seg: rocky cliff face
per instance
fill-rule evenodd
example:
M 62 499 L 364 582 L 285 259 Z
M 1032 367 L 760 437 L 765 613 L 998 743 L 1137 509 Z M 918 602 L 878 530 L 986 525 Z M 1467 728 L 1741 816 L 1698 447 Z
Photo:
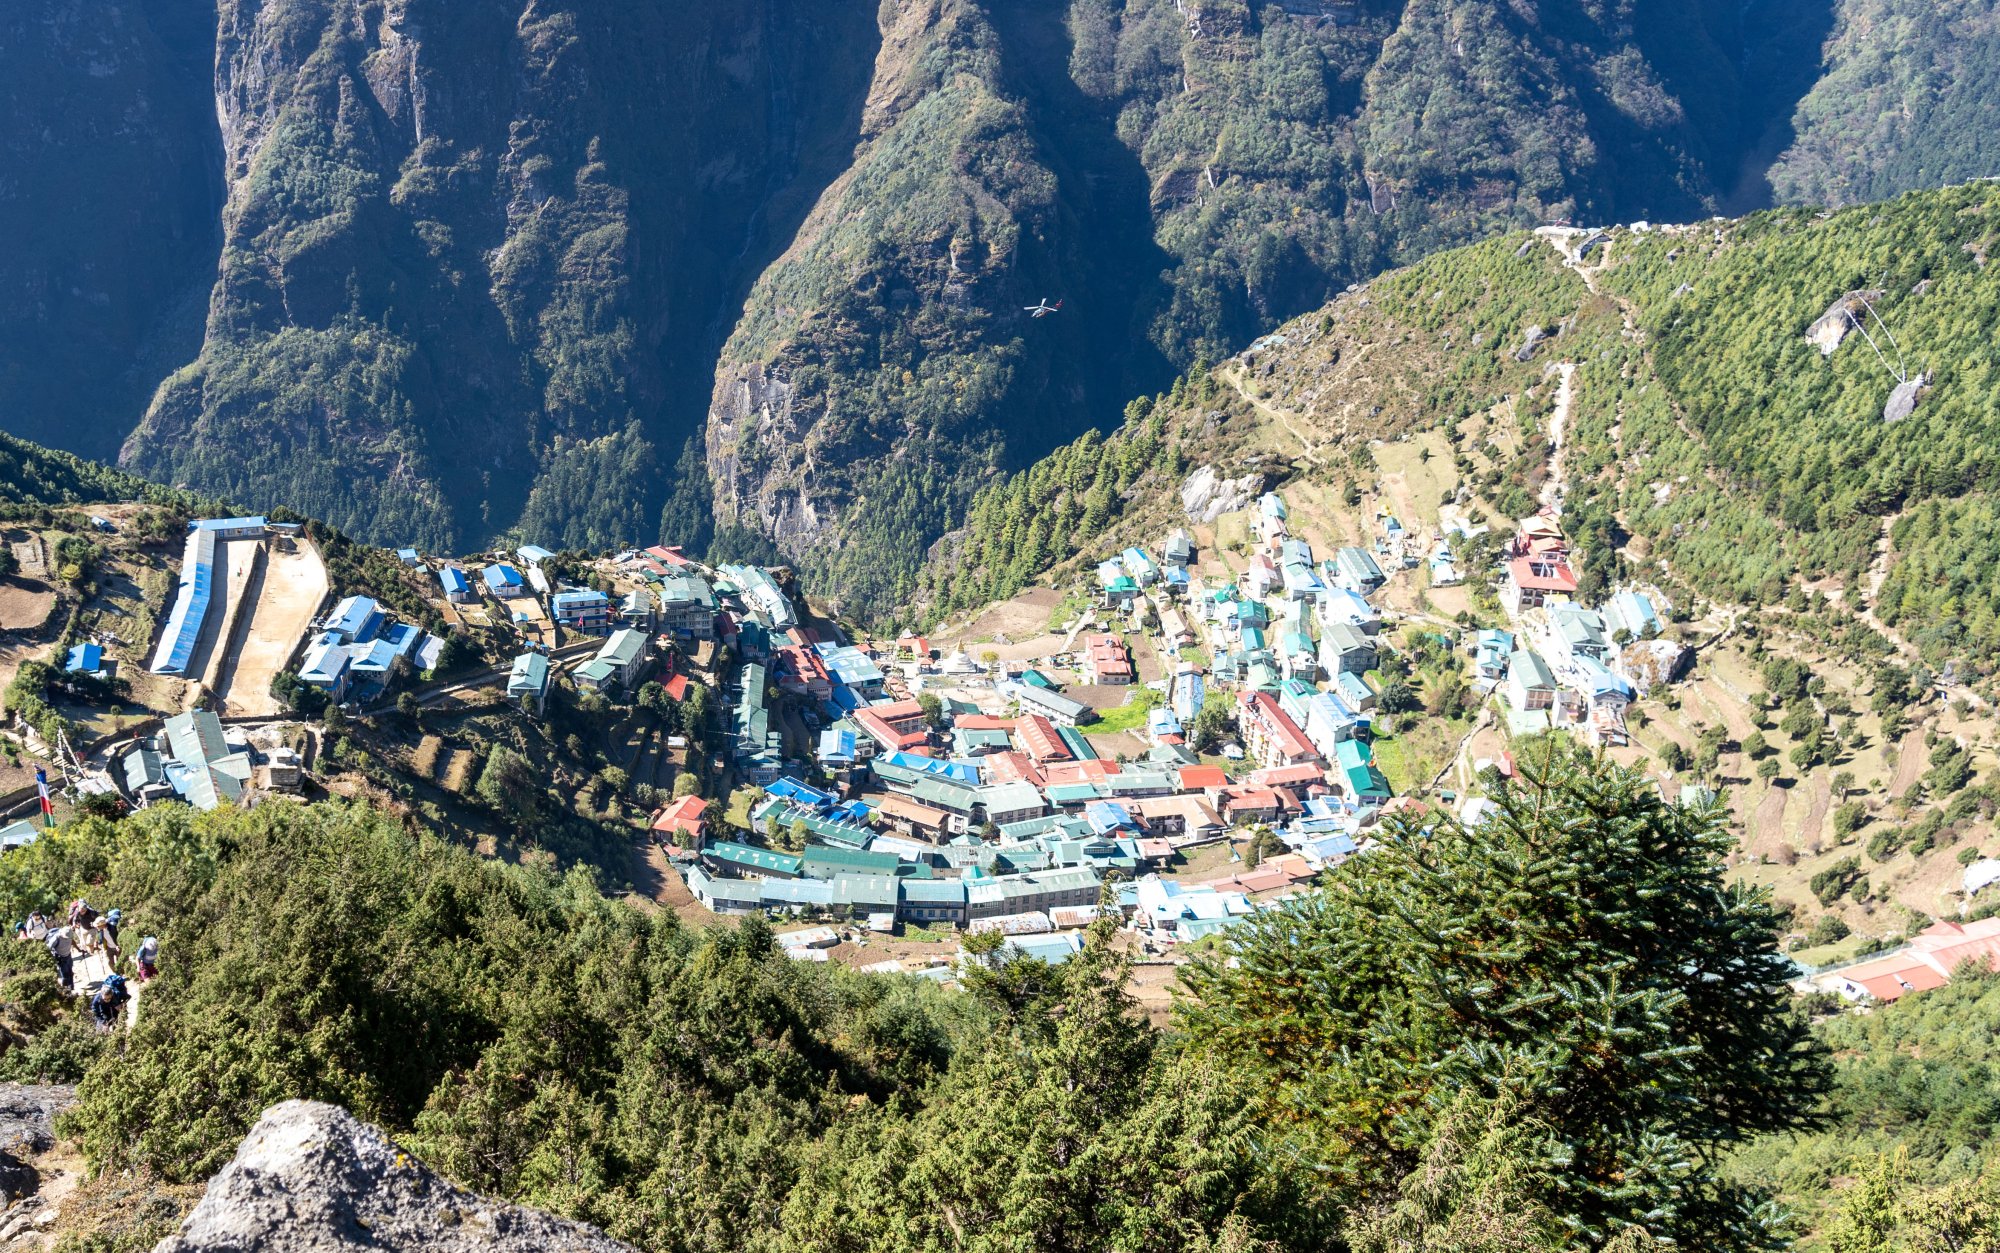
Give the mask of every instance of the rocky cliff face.
M 612 544 L 651 533 L 665 489 L 656 469 L 696 428 L 676 402 L 682 371 L 699 368 L 744 280 L 850 145 L 874 28 L 838 7 L 772 0 L 736 7 L 525 3 L 521 0 L 228 0 L 221 6 L 215 89 L 228 189 L 222 254 L 201 355 L 169 378 L 124 450 L 132 467 L 259 505 L 286 503 L 367 535 L 449 547 L 517 525 L 552 546 Z
M 459 1189 L 411 1157 L 379 1131 L 335 1106 L 290 1100 L 269 1110 L 247 1136 L 232 1162 L 210 1181 L 206 1194 L 175 1235 L 157 1244 L 154 1253 L 315 1253 L 361 1248 L 432 1253 L 630 1253 L 630 1247 L 588 1226 L 517 1206 L 494 1202 Z
M 101 458 L 111 458 L 160 377 L 199 345 L 204 301 L 216 254 L 221 183 L 212 105 L 213 15 L 203 3 L 140 3 L 135 0 L 59 0 L 0 6 L 0 240 L 0 425 L 21 436 Z
M 1955 136 L 1985 99 L 1982 45 L 1997 0 L 1693 0 L 1673 8 L 1615 0 L 1539 6 L 1511 0 L 908 0 L 639 6 L 608 0 L 214 0 L 151 5 L 63 3 L 0 19 L 0 101 L 31 125 L 6 127 L 0 219 L 34 244 L 0 261 L 1 320 L 0 419 L 99 453 L 126 434 L 139 398 L 164 377 L 122 454 L 133 469 L 261 507 L 288 503 L 368 538 L 457 548 L 510 532 L 555 546 L 665 540 L 791 558 L 852 607 L 887 608 L 911 592 L 925 545 L 958 524 L 976 488 L 1090 428 L 1116 427 L 1127 403 L 1388 267 L 1512 224 L 1699 217 L 1789 194 L 1882 192 L 1940 176 L 1923 126 L 1889 124 L 1861 150 L 1842 140 L 1855 112 L 1943 119 Z M 200 347 L 175 345 L 172 313 L 192 265 L 213 280 Z M 1062 299 L 1062 313 L 1033 321 L 1023 305 Z

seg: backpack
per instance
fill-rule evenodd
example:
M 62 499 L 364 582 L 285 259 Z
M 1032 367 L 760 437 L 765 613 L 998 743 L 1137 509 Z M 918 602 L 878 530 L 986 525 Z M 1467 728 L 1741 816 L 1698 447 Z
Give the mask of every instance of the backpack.
M 102 986 L 102 992 L 107 996 L 114 999 L 122 999 L 125 995 L 126 979 L 121 975 L 114 974 L 107 977 Z

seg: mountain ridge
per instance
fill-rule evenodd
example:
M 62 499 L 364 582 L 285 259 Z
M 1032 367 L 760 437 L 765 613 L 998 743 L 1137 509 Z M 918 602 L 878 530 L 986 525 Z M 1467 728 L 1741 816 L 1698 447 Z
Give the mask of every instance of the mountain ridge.
M 1124 404 L 1387 268 L 1507 227 L 1556 220 L 1688 219 L 1782 196 L 1843 199 L 1951 177 L 1982 158 L 1965 94 L 1986 80 L 1994 0 L 1960 0 L 1928 17 L 1905 0 L 1702 0 L 1677 10 L 1595 0 L 1533 6 L 1489 0 L 1022 0 L 895 0 L 869 7 L 762 0 L 737 21 L 695 11 L 642 17 L 596 0 L 522 6 L 517 0 L 226 0 L 216 10 L 213 137 L 138 125 L 134 158 L 84 170 L 107 186 L 168 152 L 176 168 L 218 167 L 227 200 L 199 179 L 141 215 L 170 238 L 209 222 L 217 237 L 203 345 L 186 354 L 191 273 L 89 262 L 130 275 L 131 329 L 101 341 L 131 366 L 113 378 L 73 351 L 38 351 L 74 322 L 61 307 L 28 298 L 19 347 L 0 351 L 0 408 L 12 426 L 102 456 L 119 441 L 133 470 L 261 507 L 283 500 L 372 539 L 463 549 L 503 536 L 598 548 L 617 535 L 784 556 L 860 607 L 903 601 L 920 583 L 920 551 L 961 522 L 976 490 L 1092 427 L 1113 426 Z M 183 0 L 166 16 L 111 5 L 0 48 L 46 77 L 89 38 L 124 40 L 132 84 L 190 107 L 199 5 Z M 30 186 L 5 203 L 33 236 L 60 212 Z M 24 169 L 53 168 L 68 134 L 15 140 Z M 1847 136 L 1892 101 L 1925 122 Z M 86 253 L 106 230 L 87 214 L 64 228 Z M 1018 306 L 1064 297 L 1056 318 L 1028 323 Z M 81 424 L 53 419 L 68 396 L 90 397 Z M 46 282 L 0 270 L 0 283 L 32 297 Z M 149 370 L 162 379 L 141 421 L 135 406 Z

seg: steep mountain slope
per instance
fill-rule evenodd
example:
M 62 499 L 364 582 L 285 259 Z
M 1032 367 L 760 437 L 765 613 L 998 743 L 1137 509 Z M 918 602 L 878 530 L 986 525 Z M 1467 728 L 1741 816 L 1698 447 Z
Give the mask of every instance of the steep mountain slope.
M 0 425 L 10 432 L 103 459 L 112 458 L 160 377 L 199 346 L 205 294 L 213 276 L 219 230 L 220 154 L 212 119 L 213 10 L 201 3 L 152 4 L 129 0 L 65 0 L 0 7 L 0 239 Z
M 1076 557 L 1184 520 L 1183 488 L 1194 473 L 1335 492 L 1375 475 L 1373 443 L 1438 429 L 1450 438 L 1464 476 L 1502 513 L 1527 512 L 1544 477 L 1557 362 L 1576 365 L 1565 445 L 1566 527 L 1584 542 L 1586 580 L 1600 587 L 1639 565 L 1685 598 L 1775 604 L 1807 582 L 1838 589 L 1904 635 L 1930 662 L 1989 672 L 2000 636 L 2000 546 L 1992 539 L 2000 481 L 2000 383 L 1989 366 L 2000 298 L 2000 184 L 1978 183 L 1828 215 L 1786 209 L 1698 227 L 1545 237 L 1516 234 L 1394 272 L 1289 325 L 1250 352 L 1134 408 L 1147 419 L 1106 440 L 1091 435 L 975 500 L 969 527 L 942 548 L 928 575 L 931 609 L 954 609 L 1009 594 L 1047 568 L 1066 578 Z
M 848 7 L 775 0 L 736 9 L 502 2 L 302 0 L 231 3 L 223 5 L 216 82 L 229 191 L 222 261 L 201 356 L 166 380 L 125 452 L 140 471 L 260 502 L 283 500 L 365 533 L 445 547 L 517 524 L 553 544 L 604 544 L 651 533 L 662 496 L 656 449 L 678 450 L 693 428 L 673 415 L 675 390 L 714 344 L 713 324 L 803 199 L 835 170 L 853 126 L 874 26 Z
M 0 505 L 50 506 L 142 500 L 152 503 L 172 501 L 192 504 L 195 498 L 188 493 L 173 491 L 127 473 L 0 432 Z
M 790 251 L 760 281 L 718 369 L 707 442 L 721 526 L 766 534 L 855 606 L 880 606 L 908 595 L 918 550 L 962 514 L 965 498 L 987 475 L 1115 413 L 1123 395 L 1165 382 L 1165 367 L 1213 357 L 1389 263 L 1504 226 L 1575 214 L 1696 216 L 1714 207 L 1741 162 L 1738 128 L 1710 116 L 1749 106 L 1725 48 L 1742 39 L 1733 4 L 1695 4 L 1675 31 L 1636 25 L 1625 11 L 1562 10 L 1541 16 L 1486 2 L 1252 4 L 1030 0 L 1008 5 L 941 0 L 885 7 L 885 37 L 857 163 L 823 198 Z M 1689 38 L 1708 51 L 1700 105 L 1685 109 L 1650 58 L 1658 42 L 1685 76 Z M 1069 299 L 1057 321 L 1030 322 L 1018 307 L 1052 291 Z
M 1991 0 L 1850 0 L 1840 6 L 1838 25 L 1827 44 L 1823 74 L 1799 104 L 1797 140 L 1780 155 L 1770 175 L 1779 198 L 1790 202 L 1848 204 L 1886 197 L 1914 187 L 1937 185 L 2000 173 L 2000 7 Z
M 131 468 L 255 505 L 287 502 L 370 537 L 458 548 L 512 531 L 560 547 L 653 539 L 777 553 L 810 569 L 850 607 L 879 610 L 917 585 L 920 550 L 959 520 L 976 489 L 1090 427 L 1114 425 L 1123 404 L 1384 269 L 1504 228 L 1554 220 L 1691 220 L 1784 196 L 1848 198 L 1958 175 L 1977 167 L 1996 0 L 1700 0 L 1669 7 L 1624 0 L 885 0 L 876 6 L 781 0 L 649 10 L 602 0 L 221 0 L 211 127 L 187 69 L 207 54 L 200 0 L 150 7 L 74 6 L 0 30 L 21 117 L 5 142 L 29 178 L 0 187 L 0 202 L 38 246 L 15 265 L 26 334 L 0 341 L 8 425 L 101 455 L 121 438 Z M 205 253 L 216 271 L 201 348 L 177 342 L 174 297 Z M 1042 297 L 1066 301 L 1057 316 L 1032 322 L 1020 308 Z M 91 47 L 106 73 L 66 71 Z M 137 397 L 167 374 L 135 431 Z

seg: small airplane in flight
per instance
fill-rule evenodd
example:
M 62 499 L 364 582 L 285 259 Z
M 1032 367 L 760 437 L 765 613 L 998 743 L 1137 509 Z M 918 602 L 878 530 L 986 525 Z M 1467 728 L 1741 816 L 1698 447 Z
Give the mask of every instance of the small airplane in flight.
M 1037 305 L 1024 307 L 1024 311 L 1029 312 L 1033 318 L 1039 319 L 1050 314 L 1060 311 L 1063 303 L 1060 299 L 1051 306 L 1044 297 Z

